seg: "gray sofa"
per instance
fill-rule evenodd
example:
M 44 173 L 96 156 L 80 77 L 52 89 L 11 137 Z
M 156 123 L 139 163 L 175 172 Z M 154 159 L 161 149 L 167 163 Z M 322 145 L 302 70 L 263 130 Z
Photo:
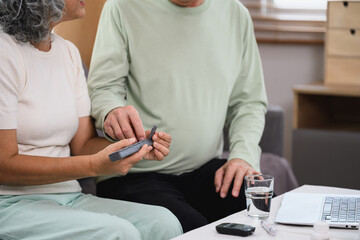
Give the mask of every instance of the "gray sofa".
M 284 123 L 284 113 L 282 108 L 278 106 L 269 106 L 266 116 L 264 132 L 260 142 L 260 146 L 262 150 L 260 163 L 261 173 L 271 175 L 275 177 L 274 192 L 279 195 L 295 188 L 298 186 L 296 179 L 290 166 L 287 160 L 283 158 L 283 145 Z M 84 179 L 78 179 L 81 185 L 84 193 L 96 194 L 96 186 L 93 178 L 86 178 Z M 226 129 L 224 129 L 224 139 L 225 141 L 223 158 L 227 158 L 229 154 L 228 134 Z
M 262 153 L 260 161 L 260 168 L 262 173 L 265 174 L 274 176 L 274 192 L 279 195 L 298 187 L 298 183 L 296 178 L 287 160 L 283 157 L 284 133 L 284 112 L 282 108 L 278 106 L 269 106 L 268 111 L 266 115 L 266 120 L 264 132 L 262 138 L 260 142 L 260 146 L 262 149 Z
M 265 119 L 265 125 L 263 134 L 261 140 L 259 144 L 262 150 L 260 161 L 260 169 L 263 174 L 274 176 L 274 192 L 279 195 L 298 187 L 298 184 L 294 174 L 287 160 L 283 157 L 284 121 L 284 113 L 283 109 L 279 106 L 275 105 L 270 105 L 266 114 Z M 225 141 L 223 158 L 227 158 L 229 154 L 228 135 L 227 131 L 228 130 L 224 129 L 224 141 Z

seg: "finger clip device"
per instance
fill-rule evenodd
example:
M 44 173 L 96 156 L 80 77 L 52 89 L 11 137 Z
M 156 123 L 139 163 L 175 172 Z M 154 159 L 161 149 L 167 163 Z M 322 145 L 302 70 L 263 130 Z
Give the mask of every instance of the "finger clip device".
M 152 138 L 156 131 L 157 127 L 157 126 L 154 125 L 150 133 L 149 138 L 135 143 L 131 145 L 112 153 L 109 156 L 110 160 L 114 162 L 120 159 L 125 158 L 139 151 L 143 145 L 148 144 L 146 145 L 151 146 L 153 145 L 153 141 Z

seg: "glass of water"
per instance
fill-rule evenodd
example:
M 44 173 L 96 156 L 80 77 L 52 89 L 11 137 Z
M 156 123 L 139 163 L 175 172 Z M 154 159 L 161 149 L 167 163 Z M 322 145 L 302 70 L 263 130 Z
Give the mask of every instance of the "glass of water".
M 267 175 L 249 175 L 245 177 L 245 191 L 247 206 L 247 212 L 248 216 L 258 219 L 267 219 L 269 216 L 274 186 L 274 177 Z

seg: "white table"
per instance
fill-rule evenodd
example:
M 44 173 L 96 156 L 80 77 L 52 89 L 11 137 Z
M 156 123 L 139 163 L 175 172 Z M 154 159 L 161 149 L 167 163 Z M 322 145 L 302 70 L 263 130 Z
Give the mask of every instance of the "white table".
M 244 210 L 212 223 L 184 234 L 174 239 L 175 240 L 210 240 L 227 239 L 231 240 L 240 239 L 265 239 L 302 240 L 309 240 L 312 232 L 312 227 L 304 226 L 295 226 L 275 224 L 278 233 L 276 237 L 269 235 L 261 226 L 261 221 L 253 219 L 247 216 L 246 210 Z M 215 226 L 224 222 L 229 222 L 247 224 L 257 227 L 255 231 L 252 235 L 245 238 L 236 236 L 218 234 L 216 231 Z M 351 194 L 360 194 L 360 190 L 355 190 L 332 187 L 317 186 L 309 185 L 304 185 L 292 191 L 294 192 L 315 193 Z M 330 228 L 331 239 L 342 240 L 359 240 L 359 231 L 351 229 L 340 229 Z M 283 195 L 280 195 L 273 199 L 270 214 L 269 221 L 273 222 L 282 201 Z

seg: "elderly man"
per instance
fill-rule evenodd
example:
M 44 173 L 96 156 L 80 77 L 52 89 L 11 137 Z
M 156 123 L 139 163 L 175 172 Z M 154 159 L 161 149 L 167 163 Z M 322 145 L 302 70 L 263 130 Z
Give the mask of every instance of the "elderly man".
M 90 68 L 89 87 L 92 104 L 92 113 L 98 128 L 102 129 L 107 138 L 115 140 L 135 137 L 139 140 L 146 138 L 145 130 L 157 125 L 160 130 L 158 137 L 173 136 L 170 151 L 155 150 L 156 158 L 161 159 L 167 156 L 164 161 L 141 161 L 134 166 L 126 176 L 110 176 L 99 178 L 97 192 L 99 196 L 164 206 L 173 212 L 179 219 L 185 232 L 221 218 L 245 208 L 246 204 L 242 183 L 245 175 L 258 174 L 259 169 L 260 149 L 258 145 L 262 134 L 267 103 L 260 59 L 249 13 L 238 0 L 108 0 L 105 5 L 100 20 Z M 229 128 L 230 142 L 230 159 L 221 159 L 223 144 L 223 128 L 225 124 Z

